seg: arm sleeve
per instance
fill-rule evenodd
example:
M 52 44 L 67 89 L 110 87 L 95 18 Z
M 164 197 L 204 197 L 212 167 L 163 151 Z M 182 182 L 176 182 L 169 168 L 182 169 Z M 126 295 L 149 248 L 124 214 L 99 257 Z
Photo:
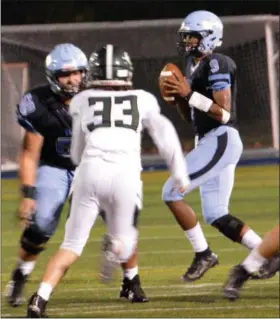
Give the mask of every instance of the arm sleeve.
M 83 131 L 82 132 L 81 117 L 81 104 L 82 106 L 81 99 L 80 100 L 77 96 L 72 99 L 72 100 L 70 104 L 69 111 L 72 116 L 72 135 L 70 153 L 71 159 L 74 164 L 77 165 L 80 163 L 85 146 L 85 135 Z
M 174 179 L 175 185 L 179 187 L 189 185 L 189 181 L 187 165 L 185 162 L 184 157 L 177 133 L 176 133 L 175 129 L 170 120 L 161 114 L 160 115 L 160 111 L 157 100 L 152 96 L 147 107 L 149 108 L 143 121 L 143 126 L 147 129 L 149 133 L 156 145 L 161 155 L 165 160 Z
M 208 81 L 208 87 L 213 91 L 219 91 L 224 90 L 231 86 L 231 72 L 228 60 L 227 60 L 226 56 L 222 55 L 212 55 L 209 62 Z

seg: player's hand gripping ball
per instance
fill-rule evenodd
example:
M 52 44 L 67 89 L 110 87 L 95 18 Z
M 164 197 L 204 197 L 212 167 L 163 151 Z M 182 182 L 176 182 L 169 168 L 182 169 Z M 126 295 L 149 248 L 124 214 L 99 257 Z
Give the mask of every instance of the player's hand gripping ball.
M 176 99 L 180 97 L 185 97 L 192 91 L 189 85 L 181 71 L 175 64 L 169 63 L 168 62 L 162 70 L 159 77 L 159 85 L 162 96 L 164 100 L 168 103 L 172 105 L 176 105 Z

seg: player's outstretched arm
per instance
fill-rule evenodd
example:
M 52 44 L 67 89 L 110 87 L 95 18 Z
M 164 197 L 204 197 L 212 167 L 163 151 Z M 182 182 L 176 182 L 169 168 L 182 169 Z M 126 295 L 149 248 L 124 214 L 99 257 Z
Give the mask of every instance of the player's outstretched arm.
M 82 130 L 81 119 L 80 115 L 82 102 L 81 101 L 79 94 L 73 98 L 70 104 L 69 110 L 71 115 L 72 115 L 72 135 L 70 153 L 71 158 L 72 162 L 76 165 L 79 165 L 85 146 L 85 136 L 83 131 Z
M 84 133 L 82 132 L 80 120 L 79 116 L 73 116 L 72 125 L 72 138 L 70 152 L 71 159 L 74 164 L 77 165 L 80 163 L 85 146 L 85 140 Z
M 175 185 L 180 188 L 183 193 L 190 182 L 188 175 L 187 165 L 185 162 L 184 157 L 178 136 L 172 123 L 164 116 L 158 112 L 150 112 L 150 113 L 144 122 L 144 126 L 147 128 L 150 135 L 158 148 L 161 155 L 165 160 L 171 172 L 175 182 Z

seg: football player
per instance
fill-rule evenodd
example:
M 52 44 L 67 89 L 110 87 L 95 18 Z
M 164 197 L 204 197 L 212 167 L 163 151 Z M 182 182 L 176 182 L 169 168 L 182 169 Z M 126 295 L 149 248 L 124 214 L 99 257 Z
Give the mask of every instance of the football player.
M 25 225 L 20 241 L 17 266 L 13 272 L 11 280 L 7 286 L 6 295 L 10 305 L 17 306 L 22 303 L 23 290 L 28 277 L 31 273 L 40 254 L 45 248 L 46 244 L 55 232 L 57 228 L 62 210 L 67 198 L 75 167 L 70 158 L 70 148 L 72 120 L 68 110 L 69 104 L 73 96 L 79 92 L 83 87 L 88 67 L 88 60 L 84 53 L 77 47 L 68 43 L 58 45 L 50 52 L 45 61 L 45 70 L 48 84 L 36 87 L 27 92 L 22 98 L 17 108 L 17 114 L 18 122 L 25 130 L 20 157 L 20 177 L 22 197 L 19 208 L 19 219 Z
M 228 279 L 225 285 L 224 290 L 224 296 L 230 300 L 236 300 L 240 295 L 240 291 L 244 285 L 247 280 L 251 278 L 254 274 L 259 272 L 265 264 L 270 260 L 272 260 L 267 268 L 267 272 L 259 278 L 270 278 L 275 275 L 276 272 L 280 270 L 279 253 L 279 225 L 277 225 L 264 237 L 263 242 L 259 246 L 254 248 L 247 257 L 241 264 L 235 266 L 231 271 Z M 257 278 L 259 277 L 257 274 Z
M 149 300 L 144 291 L 141 285 L 140 277 L 138 271 L 138 257 L 137 246 L 135 251 L 128 261 L 121 263 L 121 267 L 123 272 L 123 278 L 119 295 L 121 299 L 124 298 L 129 300 L 133 303 L 144 303 L 149 301 Z M 106 224 L 106 217 L 105 212 L 101 210 L 99 214 Z M 71 201 L 72 194 L 74 187 L 74 182 L 72 182 L 70 193 L 70 203 Z M 103 245 L 106 245 L 107 235 L 104 236 L 104 241 Z M 104 284 L 105 282 L 106 284 L 107 278 L 103 277 Z M 100 87 L 96 84 L 95 87 L 97 89 Z M 136 223 L 137 221 L 138 215 L 134 217 L 136 217 Z M 76 176 L 78 168 L 75 172 Z
M 30 299 L 27 312 L 27 317 L 40 317 L 45 316 L 45 308 L 53 290 L 58 284 L 69 268 L 78 258 L 81 254 L 100 210 L 104 210 L 109 231 L 104 246 L 105 255 L 102 274 L 107 279 L 111 278 L 113 270 L 118 263 L 127 261 L 132 255 L 136 247 L 138 235 L 136 220 L 142 205 L 141 158 L 141 132 L 143 128 L 147 128 L 170 168 L 174 182 L 174 187 L 178 188 L 179 193 L 184 192 L 189 184 L 188 174 L 179 140 L 175 130 L 170 121 L 162 115 L 156 98 L 151 94 L 145 91 L 132 89 L 132 79 L 133 67 L 128 53 L 119 48 L 109 44 L 91 55 L 89 71 L 86 90 L 75 96 L 70 105 L 70 110 L 73 120 L 73 128 L 71 150 L 71 157 L 74 163 L 79 165 L 75 180 L 70 215 L 66 224 L 64 241 L 54 257 L 50 260 L 38 291 Z
M 178 109 L 185 119 L 193 124 L 196 135 L 196 148 L 189 153 L 185 159 L 189 169 L 191 183 L 187 190 L 184 194 L 174 191 L 173 179 L 169 178 L 163 188 L 163 199 L 185 233 L 195 251 L 195 256 L 191 265 L 187 270 L 182 279 L 186 281 L 195 281 L 201 278 L 206 271 L 218 264 L 218 257 L 209 247 L 195 213 L 189 204 L 183 199 L 193 190 L 200 186 L 200 191 L 204 220 L 218 230 L 226 237 L 235 242 L 241 243 L 251 249 L 259 245 L 263 240 L 239 218 L 229 213 L 229 203 L 234 183 L 235 169 L 243 150 L 243 146 L 236 123 L 236 64 L 230 57 L 223 54 L 213 52 L 216 48 L 221 46 L 223 37 L 223 22 L 214 14 L 207 11 L 196 11 L 189 14 L 184 20 L 178 32 L 180 37 L 179 48 L 184 53 L 186 78 L 181 79 L 175 78 L 160 78 L 161 83 L 169 93 L 175 96 Z
M 71 118 L 68 112 L 68 107 L 72 97 L 84 88 L 87 68 L 87 60 L 81 50 L 71 44 L 59 44 L 47 57 L 45 63 L 46 76 L 49 84 L 32 89 L 24 95 L 17 109 L 18 122 L 26 130 L 20 158 L 20 174 L 23 197 L 20 204 L 19 217 L 23 223 L 29 222 L 32 216 L 30 227 L 26 228 L 21 237 L 17 266 L 13 272 L 11 280 L 8 284 L 5 293 L 9 304 L 15 307 L 23 303 L 23 292 L 26 281 L 33 270 L 40 253 L 45 249 L 45 245 L 57 228 L 63 206 L 67 199 L 69 189 L 72 183 L 75 166 L 69 156 L 69 151 L 71 139 Z M 136 252 L 128 262 L 121 265 L 124 276 L 120 293 L 120 297 L 129 299 L 133 302 L 147 302 L 148 300 L 141 286 L 138 271 Z

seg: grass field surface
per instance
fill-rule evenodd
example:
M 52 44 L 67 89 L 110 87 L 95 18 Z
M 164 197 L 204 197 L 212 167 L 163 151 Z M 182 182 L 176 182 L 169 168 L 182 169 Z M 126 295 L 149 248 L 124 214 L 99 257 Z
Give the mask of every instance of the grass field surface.
M 188 317 L 192 318 L 199 317 L 251 317 L 258 318 L 279 317 L 279 275 L 269 280 L 248 282 L 242 294 L 242 298 L 235 302 L 229 302 L 222 296 L 222 287 L 230 268 L 241 261 L 248 253 L 247 249 L 224 238 L 218 231 L 204 223 L 201 213 L 200 199 L 198 190 L 192 193 L 186 198 L 196 211 L 212 249 L 219 255 L 220 265 L 211 270 L 199 281 L 193 284 L 184 284 L 180 278 L 192 261 L 193 255 L 190 244 L 170 213 L 161 200 L 161 188 L 168 175 L 166 171 L 143 173 L 144 187 L 144 206 L 140 220 L 139 268 L 143 287 L 150 300 L 147 304 L 132 304 L 128 301 L 118 299 L 122 272 L 118 271 L 116 281 L 107 286 L 99 283 L 99 259 L 102 236 L 105 232 L 105 228 L 100 218 L 92 232 L 90 239 L 81 258 L 68 273 L 53 295 L 48 306 L 49 317 L 129 317 Z M 259 167 L 241 167 L 237 169 L 235 186 L 230 206 L 232 214 L 242 219 L 262 236 L 279 221 L 279 166 L 261 166 Z M 15 214 L 19 197 L 17 180 L 2 180 L 2 242 L 1 246 L 2 268 L 2 295 L 15 264 L 21 230 L 16 223 Z M 65 207 L 57 233 L 50 241 L 47 249 L 41 256 L 25 290 L 26 297 L 30 297 L 37 289 L 48 259 L 60 245 L 63 236 L 68 207 Z M 26 315 L 26 304 L 18 308 L 10 308 L 2 296 L 1 317 L 22 317 Z

